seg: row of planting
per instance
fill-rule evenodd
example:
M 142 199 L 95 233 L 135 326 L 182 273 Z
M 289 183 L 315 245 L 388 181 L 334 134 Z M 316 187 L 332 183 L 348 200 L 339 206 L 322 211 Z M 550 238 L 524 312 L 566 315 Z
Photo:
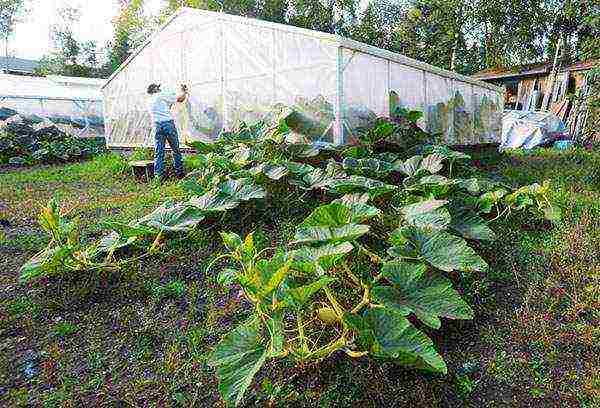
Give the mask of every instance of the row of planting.
M 548 184 L 536 184 L 515 189 L 493 180 L 476 176 L 467 155 L 438 145 L 424 144 L 428 136 L 415 128 L 416 114 L 408 118 L 380 119 L 371 127 L 363 129 L 355 145 L 338 147 L 287 143 L 295 137 L 283 118 L 275 122 L 244 125 L 212 144 L 197 143 L 199 169 L 180 184 L 188 193 L 187 201 L 165 203 L 149 214 L 128 224 L 110 222 L 106 236 L 92 244 L 80 242 L 76 221 L 66 219 L 54 200 L 41 211 L 40 224 L 51 237 L 48 247 L 22 267 L 21 280 L 28 283 L 37 278 L 90 273 L 116 273 L 127 264 L 156 253 L 171 235 L 216 226 L 225 212 L 281 197 L 288 200 L 301 200 L 309 196 L 322 202 L 295 229 L 293 240 L 277 248 L 258 248 L 251 233 L 244 237 L 234 232 L 221 232 L 227 252 L 212 261 L 206 272 L 218 271 L 218 282 L 230 286 L 237 285 L 253 306 L 251 314 L 220 341 L 209 359 L 219 378 L 219 391 L 228 404 L 240 404 L 254 377 L 268 359 L 287 358 L 299 362 L 321 360 L 340 350 L 353 358 L 368 357 L 393 360 L 401 364 L 441 373 L 448 369 L 424 329 L 439 329 L 443 319 L 472 319 L 473 311 L 453 286 L 463 273 L 486 270 L 487 265 L 470 243 L 496 239 L 490 223 L 515 211 L 528 210 L 536 216 L 555 219 L 558 213 L 548 200 Z

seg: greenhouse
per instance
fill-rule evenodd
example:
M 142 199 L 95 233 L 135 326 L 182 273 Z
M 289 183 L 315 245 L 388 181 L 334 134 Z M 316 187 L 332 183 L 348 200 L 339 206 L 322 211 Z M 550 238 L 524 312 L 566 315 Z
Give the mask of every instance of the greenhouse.
M 57 125 L 70 134 L 80 137 L 98 137 L 104 135 L 104 125 L 101 86 L 105 80 L 56 76 L 39 77 L 18 75 L 0 74 L 0 121 L 6 120 L 17 115 L 28 122 L 37 123 L 47 120 Z
M 184 106 L 174 107 L 177 125 L 184 141 L 216 139 L 223 130 L 233 129 L 242 122 L 250 122 L 273 115 L 286 115 L 296 131 L 311 142 L 320 141 L 338 144 L 351 142 L 357 130 L 377 116 L 388 116 L 391 109 L 399 106 L 409 110 L 418 110 L 424 113 L 419 125 L 451 146 L 500 142 L 504 89 L 417 61 L 398 54 L 334 35 L 265 21 L 182 7 L 108 79 L 103 88 L 108 146 L 128 148 L 153 145 L 152 124 L 146 110 L 148 85 L 155 82 L 175 92 L 182 83 L 189 84 L 190 97 Z

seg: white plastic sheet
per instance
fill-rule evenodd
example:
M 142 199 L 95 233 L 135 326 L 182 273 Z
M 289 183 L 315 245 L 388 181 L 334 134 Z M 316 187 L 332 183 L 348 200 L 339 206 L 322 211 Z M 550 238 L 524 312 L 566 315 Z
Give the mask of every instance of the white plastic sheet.
M 503 114 L 502 141 L 500 148 L 502 150 L 513 148 L 519 148 L 530 149 L 552 142 L 557 134 L 565 133 L 567 129 L 563 121 L 555 115 L 549 112 L 536 112 L 512 110 L 508 110 Z

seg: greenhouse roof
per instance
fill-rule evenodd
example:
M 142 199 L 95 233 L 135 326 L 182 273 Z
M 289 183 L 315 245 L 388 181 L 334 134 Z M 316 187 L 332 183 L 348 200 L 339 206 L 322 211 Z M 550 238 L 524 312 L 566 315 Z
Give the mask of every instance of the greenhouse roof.
M 100 80 L 86 81 L 85 85 L 79 83 L 83 78 L 55 77 L 42 77 L 24 76 L 5 74 L 0 74 L 0 97 L 8 97 L 28 99 L 51 99 L 74 100 L 85 100 L 98 101 L 102 100 L 102 95 L 100 91 L 100 87 L 104 81 Z M 58 81 L 57 78 L 63 78 Z
M 276 30 L 301 34 L 328 42 L 346 48 L 392 61 L 421 70 L 475 85 L 495 91 L 499 92 L 503 92 L 503 88 L 466 76 L 450 71 L 410 58 L 398 53 L 376 47 L 346 38 L 341 36 L 284 24 L 276 23 L 257 19 L 238 16 L 220 12 L 215 12 L 185 7 L 182 7 L 175 13 L 141 45 L 137 48 L 123 64 L 108 78 L 102 88 L 103 89 L 147 46 L 174 20 L 183 13 L 188 12 L 195 13 L 200 16 L 211 16 L 216 19 L 270 28 Z

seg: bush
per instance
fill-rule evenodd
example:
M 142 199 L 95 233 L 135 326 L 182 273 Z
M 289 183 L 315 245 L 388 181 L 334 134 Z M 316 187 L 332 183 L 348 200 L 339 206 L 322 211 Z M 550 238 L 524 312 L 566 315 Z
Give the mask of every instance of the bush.
M 23 165 L 30 165 L 44 163 L 57 163 L 81 160 L 97 155 L 105 151 L 105 142 L 104 138 L 85 139 L 72 136 L 62 131 L 55 124 L 44 122 L 33 126 L 29 124 L 12 122 L 5 124 L 0 128 L 0 164 Z

